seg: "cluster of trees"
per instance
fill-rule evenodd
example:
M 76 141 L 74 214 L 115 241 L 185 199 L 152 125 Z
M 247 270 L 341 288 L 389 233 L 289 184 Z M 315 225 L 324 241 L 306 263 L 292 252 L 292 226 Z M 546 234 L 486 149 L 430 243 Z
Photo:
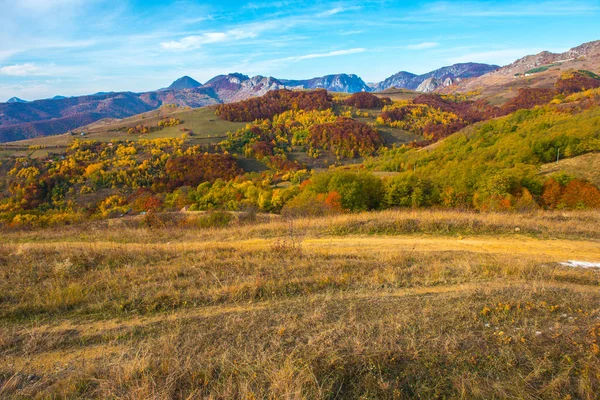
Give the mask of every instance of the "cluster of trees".
M 181 186 L 195 186 L 203 182 L 213 182 L 217 179 L 222 179 L 229 180 L 239 175 L 243 172 L 233 157 L 228 154 L 191 154 L 174 157 L 169 158 L 166 163 L 164 176 L 160 179 L 168 191 Z
M 471 101 L 469 100 L 459 100 L 449 96 L 441 96 L 433 94 L 423 94 L 413 99 L 413 104 L 421 104 L 436 108 L 448 113 L 456 114 L 464 123 L 471 124 L 499 116 L 498 109 L 484 100 Z
M 516 97 L 503 104 L 500 110 L 502 115 L 507 115 L 521 109 L 530 109 L 536 106 L 545 105 L 552 101 L 556 94 L 556 91 L 552 89 L 538 88 L 520 88 Z
M 340 117 L 337 121 L 322 124 L 314 125 L 309 129 L 309 133 L 307 138 L 308 150 L 309 156 L 318 157 L 323 149 L 327 151 L 339 158 L 352 158 L 371 155 L 381 146 L 382 142 L 381 138 L 378 132 L 370 126 L 356 120 L 344 117 Z
M 93 203 L 98 200 L 94 193 L 102 191 L 126 193 L 142 188 L 158 193 L 171 190 L 178 186 L 214 180 L 220 178 L 231 179 L 242 172 L 232 156 L 224 154 L 204 154 L 199 146 L 185 147 L 183 139 L 167 139 L 141 140 L 136 142 L 120 141 L 109 143 L 76 140 L 69 147 L 65 155 L 45 160 L 22 158 L 7 161 L 13 163 L 0 182 L 0 187 L 6 187 L 10 196 L 0 199 L 0 214 L 5 213 L 0 219 L 11 218 L 23 211 L 53 211 L 64 213 L 75 208 L 85 209 L 87 214 L 104 216 L 108 206 L 115 202 L 110 202 L 101 207 L 101 202 Z
M 133 127 L 131 127 L 127 129 L 127 133 L 131 135 L 136 134 L 146 134 L 150 132 L 152 128 L 142 124 L 140 124 Z
M 413 102 L 399 102 L 389 106 L 384 107 L 383 111 L 376 120 L 376 124 L 381 125 L 385 125 L 401 129 L 425 136 L 428 139 L 441 139 L 440 134 L 437 129 L 444 126 L 454 129 L 460 129 L 468 124 L 452 112 L 448 112 L 436 107 L 425 104 L 416 104 Z
M 529 109 L 538 106 L 543 106 L 555 99 L 560 99 L 578 92 L 582 92 L 593 89 L 600 88 L 600 76 L 588 71 L 582 70 L 580 71 L 568 71 L 563 73 L 557 80 L 555 84 L 555 88 L 523 88 L 519 89 L 518 95 L 503 105 L 500 109 L 502 115 L 507 115 L 521 109 Z
M 414 172 L 405 173 L 390 177 L 380 178 L 364 171 L 346 171 L 338 170 L 315 175 L 301 186 L 302 191 L 283 206 L 282 213 L 289 215 L 321 215 L 330 213 L 363 211 L 390 208 L 418 208 L 429 207 L 475 209 L 482 211 L 523 211 L 541 208 L 578 209 L 600 208 L 600 190 L 588 182 L 570 177 L 562 176 L 563 184 L 551 177 L 544 183 L 542 179 L 531 175 L 501 171 L 488 171 L 479 179 L 475 177 L 472 189 L 463 192 L 446 182 L 439 182 Z
M 159 128 L 170 127 L 176 126 L 180 124 L 182 124 L 181 123 L 180 119 L 172 117 L 168 117 L 164 116 L 157 124 Z
M 581 70 L 579 71 L 568 71 L 562 74 L 555 84 L 556 89 L 560 94 L 567 95 L 592 89 L 600 88 L 600 76 L 590 71 Z
M 359 92 L 353 94 L 343 101 L 343 104 L 360 109 L 380 109 L 387 105 L 392 104 L 392 100 L 388 97 L 380 98 L 370 93 L 366 92 Z
M 544 206 L 550 209 L 577 209 L 600 208 L 600 190 L 588 182 L 579 179 L 575 179 L 567 175 L 562 174 L 547 180 L 543 186 L 543 192 L 541 199 Z
M 253 98 L 235 103 L 225 104 L 219 105 L 216 110 L 216 115 L 225 120 L 237 122 L 251 122 L 257 120 L 272 118 L 274 116 L 290 110 L 325 110 L 332 107 L 332 99 L 325 89 L 319 89 L 312 91 L 293 91 L 284 89 L 269 92 L 260 98 Z

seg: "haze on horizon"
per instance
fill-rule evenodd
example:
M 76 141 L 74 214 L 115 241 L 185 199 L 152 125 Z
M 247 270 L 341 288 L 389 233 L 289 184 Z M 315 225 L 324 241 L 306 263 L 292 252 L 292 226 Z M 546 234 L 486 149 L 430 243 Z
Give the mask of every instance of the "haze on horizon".
M 147 91 L 167 86 L 176 79 L 186 74 L 204 83 L 215 75 L 236 72 L 252 75 L 259 74 L 291 79 L 309 78 L 336 73 L 355 73 L 368 82 L 380 81 L 401 70 L 422 73 L 459 62 L 480 62 L 505 65 L 525 55 L 547 50 L 561 52 L 585 42 L 600 39 L 600 2 L 587 0 L 575 3 L 564 1 L 418 1 L 407 4 L 391 1 L 300 1 L 254 2 L 236 1 L 220 2 L 136 0 L 0 0 L 3 12 L 0 18 L 0 102 L 15 96 L 28 100 L 52 97 L 56 95 L 81 95 L 104 91 Z

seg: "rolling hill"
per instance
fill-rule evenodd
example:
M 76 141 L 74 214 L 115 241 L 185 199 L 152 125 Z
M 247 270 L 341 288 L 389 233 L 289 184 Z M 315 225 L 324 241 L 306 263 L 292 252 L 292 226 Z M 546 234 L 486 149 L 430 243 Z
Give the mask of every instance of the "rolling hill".
M 557 78 L 564 72 L 570 70 L 586 70 L 596 73 L 600 72 L 600 40 L 586 43 L 571 49 L 563 53 L 553 53 L 546 51 L 533 55 L 523 57 L 508 65 L 478 77 L 465 80 L 454 86 L 439 90 L 444 93 L 450 93 L 476 91 L 481 92 L 481 97 L 495 99 L 496 103 L 501 103 L 515 96 L 520 88 L 526 87 L 541 88 L 552 88 Z

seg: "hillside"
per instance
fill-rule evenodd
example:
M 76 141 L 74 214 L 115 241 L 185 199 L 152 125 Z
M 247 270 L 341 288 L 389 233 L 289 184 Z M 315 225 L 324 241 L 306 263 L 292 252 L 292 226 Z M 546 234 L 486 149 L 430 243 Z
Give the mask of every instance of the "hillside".
M 600 73 L 600 41 L 593 41 L 573 48 L 566 52 L 558 54 L 545 51 L 535 55 L 529 55 L 517 60 L 511 64 L 477 78 L 465 80 L 457 85 L 447 89 L 440 89 L 444 92 L 462 92 L 479 91 L 482 98 L 493 99 L 497 103 L 501 103 L 515 96 L 519 88 L 527 87 L 544 88 L 551 88 L 556 80 L 563 72 L 571 70 L 586 70 L 596 73 Z
M 600 192 L 591 175 L 540 173 L 543 165 L 554 161 L 559 151 L 562 158 L 573 158 L 600 151 L 597 126 L 600 122 L 600 77 L 576 71 L 560 76 L 553 90 L 523 89 L 512 101 L 500 106 L 462 96 L 404 93 L 408 97 L 398 100 L 361 91 L 352 95 L 332 94 L 324 90 L 307 91 L 277 90 L 242 101 L 197 109 L 187 109 L 170 106 L 121 120 L 104 120 L 87 126 L 84 135 L 64 135 L 8 144 L 1 147 L 0 223 L 10 227 L 65 224 L 92 218 L 103 219 L 131 213 L 168 212 L 182 209 L 239 211 L 247 208 L 290 216 L 331 214 L 401 207 L 423 208 L 440 207 L 488 211 L 600 208 Z

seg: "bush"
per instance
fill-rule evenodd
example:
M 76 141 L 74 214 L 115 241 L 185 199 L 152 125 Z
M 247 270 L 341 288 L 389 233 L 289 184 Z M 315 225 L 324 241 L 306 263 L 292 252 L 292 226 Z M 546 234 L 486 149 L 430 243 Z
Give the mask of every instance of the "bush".
M 197 226 L 204 228 L 221 228 L 227 226 L 231 222 L 232 218 L 231 213 L 222 211 L 210 211 L 197 220 Z
M 284 205 L 281 211 L 281 215 L 286 218 L 309 217 L 329 215 L 337 211 L 325 202 L 324 199 L 314 192 L 308 191 L 304 191 L 292 199 Z

